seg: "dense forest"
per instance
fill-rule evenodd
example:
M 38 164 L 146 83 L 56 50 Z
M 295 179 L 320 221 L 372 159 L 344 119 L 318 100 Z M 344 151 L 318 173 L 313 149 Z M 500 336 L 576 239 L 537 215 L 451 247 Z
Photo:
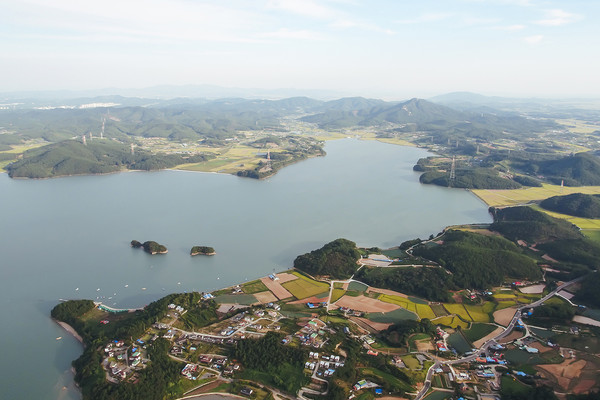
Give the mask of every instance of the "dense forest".
M 249 339 L 238 341 L 232 352 L 232 358 L 236 359 L 241 362 L 245 369 L 256 370 L 264 382 L 291 394 L 295 394 L 308 380 L 307 378 L 301 379 L 292 379 L 292 377 L 300 375 L 304 377 L 303 370 L 304 361 L 306 357 L 305 350 L 297 347 L 282 345 L 281 340 L 285 335 L 273 332 L 268 332 L 265 336 L 260 339 L 256 340 Z M 248 370 L 244 372 L 248 375 Z
M 540 202 L 540 206 L 548 210 L 570 215 L 586 218 L 600 218 L 600 195 L 593 195 L 578 193 L 573 193 L 573 194 L 562 196 L 554 196 Z
M 592 274 L 581 282 L 581 288 L 576 292 L 575 301 L 596 308 L 600 308 L 600 274 L 596 272 L 597 273 Z
M 455 180 L 450 180 L 450 175 L 448 171 L 428 171 L 423 173 L 419 179 L 422 184 L 434 184 L 439 186 L 443 186 L 459 188 L 476 189 L 514 189 L 522 187 L 522 185 L 512 180 L 500 176 L 497 170 L 486 168 L 475 168 L 471 169 L 455 169 Z
M 496 208 L 490 208 L 490 212 L 494 218 L 494 222 L 490 225 L 490 230 L 498 232 L 512 241 L 521 240 L 531 243 L 545 242 L 560 239 L 580 239 L 582 236 L 577 227 L 566 221 L 552 217 L 547 214 L 526 206 L 517 206 L 519 207 Z
M 450 300 L 449 290 L 457 289 L 453 282 L 451 277 L 445 270 L 435 267 L 412 267 L 390 268 L 373 268 L 363 267 L 357 272 L 356 279 L 361 281 L 371 286 L 394 290 L 400 292 L 425 298 L 432 301 L 446 302 Z
M 205 246 L 193 246 L 190 251 L 190 255 L 194 256 L 197 255 L 211 255 L 216 254 L 215 250 L 213 247 Z
M 185 156 L 177 154 L 153 154 L 140 150 L 132 154 L 129 145 L 113 141 L 96 139 L 98 140 L 88 140 L 87 145 L 75 140 L 69 140 L 26 151 L 21 159 L 9 164 L 6 168 L 10 177 L 17 178 L 44 178 L 73 175 L 110 173 L 125 169 L 136 170 L 152 170 L 170 168 L 181 164 L 202 162 L 215 156 L 202 154 Z
M 144 251 L 152 255 L 157 254 L 162 254 L 167 253 L 168 249 L 164 246 L 154 241 L 147 241 L 143 243 L 136 240 L 131 240 L 131 246 L 135 248 L 143 248 Z
M 294 261 L 294 267 L 307 273 L 314 276 L 328 276 L 334 279 L 346 279 L 353 275 L 358 266 L 357 262 L 360 257 L 360 254 L 354 242 L 339 238 L 325 245 L 321 248 L 297 257 Z
M 379 333 L 378 337 L 384 341 L 384 342 L 393 347 L 401 347 L 406 346 L 409 336 L 416 333 L 425 333 L 430 335 L 436 332 L 435 326 L 431 321 L 425 318 L 419 321 L 406 320 L 399 323 L 395 323 Z
M 482 235 L 470 232 L 450 230 L 442 236 L 443 244 L 439 245 L 422 245 L 413 249 L 413 254 L 436 262 L 452 273 L 451 279 L 459 288 L 477 288 L 482 289 L 501 284 L 506 278 L 523 278 L 535 281 L 541 278 L 541 271 L 533 259 L 523 254 L 522 250 L 509 240 L 499 237 Z

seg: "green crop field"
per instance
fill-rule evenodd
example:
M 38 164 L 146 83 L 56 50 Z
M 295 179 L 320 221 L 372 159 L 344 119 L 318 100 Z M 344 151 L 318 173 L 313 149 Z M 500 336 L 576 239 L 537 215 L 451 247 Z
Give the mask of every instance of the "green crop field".
M 490 324 L 478 323 L 473 323 L 470 329 L 463 331 L 464 336 L 472 343 L 486 336 L 497 328 L 495 325 Z
M 266 291 L 270 290 L 259 280 L 255 280 L 250 282 L 244 283 L 241 287 L 243 292 L 247 294 L 252 294 Z
M 354 281 L 351 281 L 348 286 L 348 290 L 355 291 L 363 292 L 367 290 L 368 288 L 368 286 L 362 283 Z
M 327 283 L 315 281 L 301 274 L 294 272 L 293 274 L 301 278 L 295 280 L 286 282 L 281 285 L 289 291 L 292 295 L 298 299 L 302 299 L 320 294 L 329 290 L 329 286 Z
M 432 304 L 430 307 L 436 315 L 436 317 L 444 316 L 448 315 L 448 313 L 442 304 Z

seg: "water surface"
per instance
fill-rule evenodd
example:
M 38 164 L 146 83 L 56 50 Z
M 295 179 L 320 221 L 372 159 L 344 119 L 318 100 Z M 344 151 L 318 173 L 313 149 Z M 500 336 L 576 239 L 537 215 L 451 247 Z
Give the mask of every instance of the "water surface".
M 140 307 L 171 292 L 197 290 L 206 291 L 253 279 L 290 267 L 295 257 L 340 237 L 348 238 L 363 246 L 391 247 L 416 237 L 425 238 L 452 224 L 490 221 L 486 206 L 468 191 L 421 185 L 412 167 L 418 158 L 430 155 L 422 149 L 396 146 L 373 141 L 347 139 L 326 143 L 327 156 L 308 160 L 287 167 L 270 179 L 260 181 L 227 175 L 176 171 L 138 172 L 99 176 L 70 177 L 36 181 L 11 179 L 0 173 L 0 316 L 3 326 L 0 332 L 0 397 L 10 399 L 78 399 L 80 394 L 73 387 L 70 362 L 81 353 L 81 346 L 49 318 L 50 309 L 62 298 L 100 298 L 108 304 L 123 307 Z M 154 240 L 169 247 L 169 254 L 152 256 L 128 246 L 132 238 L 141 241 Z M 189 257 L 189 250 L 194 245 L 214 246 L 218 254 L 213 257 Z

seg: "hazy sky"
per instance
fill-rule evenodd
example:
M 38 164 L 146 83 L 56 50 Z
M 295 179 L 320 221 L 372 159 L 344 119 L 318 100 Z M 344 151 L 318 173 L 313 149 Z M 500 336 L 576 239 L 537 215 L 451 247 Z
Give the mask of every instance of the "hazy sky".
M 600 1 L 594 0 L 363 0 L 219 0 L 211 1 L 189 0 L 0 0 L 0 92 L 22 90 L 121 88 L 137 88 L 166 84 L 211 84 L 230 87 L 259 88 L 331 89 L 359 95 L 405 98 L 415 96 L 422 97 L 454 91 L 471 91 L 489 95 L 586 96 L 600 97 Z

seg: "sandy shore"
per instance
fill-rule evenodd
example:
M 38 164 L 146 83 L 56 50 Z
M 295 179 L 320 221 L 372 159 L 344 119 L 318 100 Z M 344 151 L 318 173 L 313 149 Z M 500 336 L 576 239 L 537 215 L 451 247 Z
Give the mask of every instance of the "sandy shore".
M 83 344 L 84 343 L 82 337 L 77 333 L 73 327 L 66 323 L 55 319 L 53 320 L 69 333 L 74 336 L 77 340 Z

